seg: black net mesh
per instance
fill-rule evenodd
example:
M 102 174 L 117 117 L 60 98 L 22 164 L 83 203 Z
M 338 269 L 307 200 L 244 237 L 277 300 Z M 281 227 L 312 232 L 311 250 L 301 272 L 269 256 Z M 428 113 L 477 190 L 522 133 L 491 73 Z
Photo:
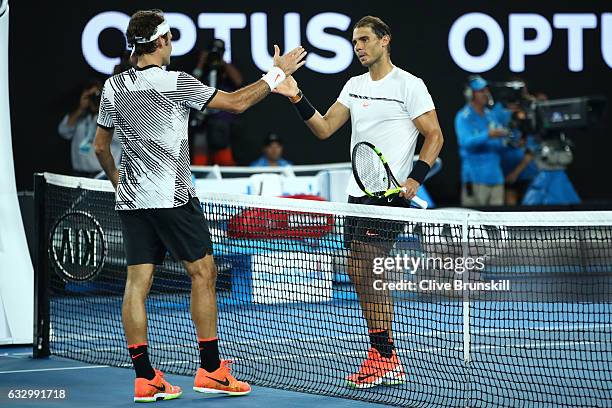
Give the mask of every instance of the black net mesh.
M 253 199 L 243 202 L 228 199 L 202 198 L 202 204 L 210 225 L 218 271 L 219 337 L 222 357 L 233 359 L 235 377 L 252 384 L 401 406 L 612 406 L 612 322 L 610 301 L 612 260 L 610 215 L 598 226 L 526 226 L 461 223 L 462 215 L 452 218 L 430 210 L 412 220 L 386 216 L 387 208 L 373 208 L 363 217 L 351 209 L 365 207 L 324 203 L 315 205 L 288 199 Z M 121 306 L 126 270 L 120 221 L 114 210 L 114 193 L 46 184 L 44 230 L 49 277 L 50 353 L 94 364 L 132 367 L 121 326 Z M 190 279 L 169 253 L 163 266 L 158 268 L 147 304 L 150 354 L 153 365 L 168 373 L 194 375 L 199 363 L 196 335 L 189 313 Z M 407 379 L 403 384 L 362 389 L 348 387 L 345 377 L 357 372 L 371 345 L 364 313 L 378 326 L 392 325 L 392 338 Z M 483 289 L 476 284 L 508 281 L 512 288 Z M 416 269 L 398 261 L 421 258 L 422 262 Z M 481 262 L 484 267 L 466 268 L 466 257 Z M 399 284 L 394 288 L 381 288 L 382 283 Z M 399 288 L 411 281 L 416 287 Z M 394 260 L 386 266 L 384 256 Z

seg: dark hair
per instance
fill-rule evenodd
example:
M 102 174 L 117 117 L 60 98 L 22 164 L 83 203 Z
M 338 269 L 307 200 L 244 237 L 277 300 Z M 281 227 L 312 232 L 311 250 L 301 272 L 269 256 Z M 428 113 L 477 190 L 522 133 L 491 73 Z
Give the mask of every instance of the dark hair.
M 381 40 L 383 36 L 388 35 L 391 42 L 392 35 L 389 26 L 379 18 L 374 16 L 364 16 L 354 25 L 353 29 L 364 27 L 370 27 L 376 36 Z M 387 50 L 389 55 L 391 54 L 391 46 L 390 42 L 387 46 Z
M 99 79 L 95 78 L 90 78 L 83 81 L 79 84 L 79 91 L 82 92 L 91 88 L 95 86 L 101 89 L 103 84 L 102 83 Z
M 275 142 L 282 146 L 283 144 L 282 139 L 275 133 L 269 133 L 265 138 L 263 146 L 266 147 Z
M 138 56 L 155 52 L 157 48 L 157 42 L 153 41 L 148 43 L 136 43 L 136 37 L 148 38 L 154 34 L 158 25 L 162 23 L 164 20 L 163 12 L 157 8 L 152 10 L 140 10 L 133 14 L 129 22 L 126 34 L 128 44 L 134 47 L 134 54 Z M 167 39 L 167 33 L 159 38 Z
M 77 109 L 80 103 L 81 97 L 84 91 L 88 90 L 95 86 L 102 91 L 102 83 L 99 79 L 95 78 L 88 78 L 73 85 L 67 93 L 62 99 L 63 104 L 65 102 L 71 111 Z

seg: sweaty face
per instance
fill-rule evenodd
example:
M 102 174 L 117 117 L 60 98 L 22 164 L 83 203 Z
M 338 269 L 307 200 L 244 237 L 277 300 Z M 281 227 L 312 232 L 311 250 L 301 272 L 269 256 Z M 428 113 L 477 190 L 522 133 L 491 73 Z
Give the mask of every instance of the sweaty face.
M 373 31 L 371 27 L 356 27 L 353 32 L 353 37 L 352 41 L 355 53 L 363 66 L 368 67 L 378 61 L 385 54 L 385 46 L 388 42 L 387 36 L 383 36 L 380 40 Z

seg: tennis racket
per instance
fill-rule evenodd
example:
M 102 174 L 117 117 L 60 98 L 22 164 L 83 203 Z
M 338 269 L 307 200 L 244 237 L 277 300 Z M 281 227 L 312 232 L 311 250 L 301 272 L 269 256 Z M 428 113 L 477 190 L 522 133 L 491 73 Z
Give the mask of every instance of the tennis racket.
M 371 197 L 386 198 L 393 197 L 405 190 L 395 178 L 388 164 L 381 151 L 372 144 L 368 142 L 359 142 L 354 147 L 352 153 L 352 171 L 357 184 L 364 193 Z M 427 209 L 427 202 L 416 196 L 411 199 L 412 204 L 423 209 Z

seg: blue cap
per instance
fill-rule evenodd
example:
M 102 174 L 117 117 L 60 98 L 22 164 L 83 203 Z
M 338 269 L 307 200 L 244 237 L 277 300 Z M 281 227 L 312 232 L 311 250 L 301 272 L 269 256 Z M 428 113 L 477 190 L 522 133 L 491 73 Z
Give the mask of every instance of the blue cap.
M 479 91 L 487 87 L 488 85 L 487 81 L 483 78 L 479 76 L 478 76 L 471 78 L 469 82 L 469 87 L 474 91 Z
M 276 142 L 282 145 L 282 140 L 278 135 L 274 133 L 269 133 L 271 134 L 268 134 L 264 141 L 264 146 L 267 146 L 271 144 L 272 143 Z

